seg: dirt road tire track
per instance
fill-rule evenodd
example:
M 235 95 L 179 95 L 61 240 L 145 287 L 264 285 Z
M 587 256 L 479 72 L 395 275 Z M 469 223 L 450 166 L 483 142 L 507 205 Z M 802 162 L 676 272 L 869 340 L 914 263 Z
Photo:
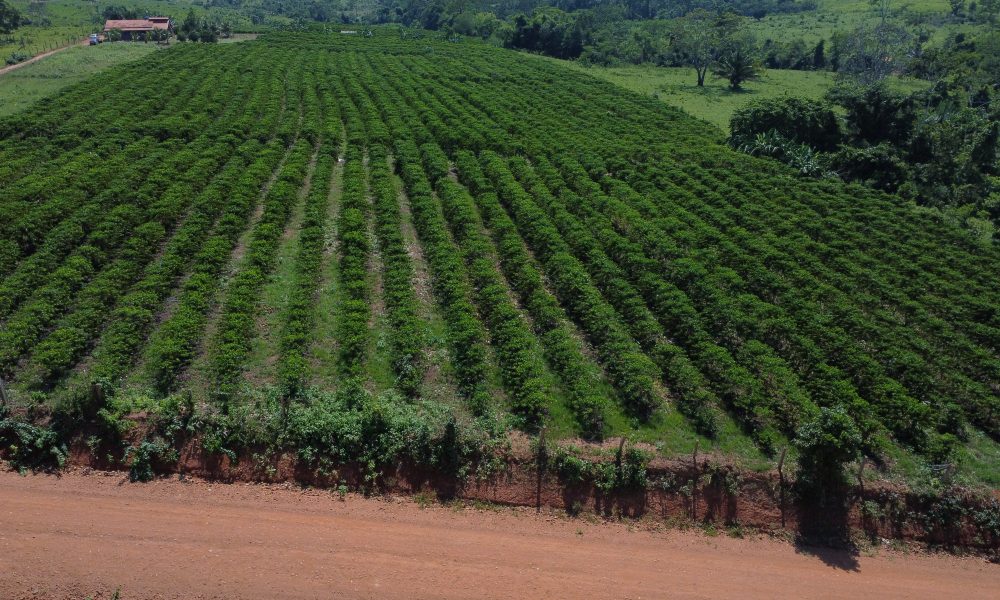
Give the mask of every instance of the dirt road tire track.
M 120 585 L 123 600 L 154 598 L 728 598 L 997 598 L 1000 594 L 1000 567 L 975 558 L 884 553 L 854 558 L 840 552 L 802 553 L 787 543 L 769 539 L 735 539 L 674 530 L 664 532 L 630 531 L 626 524 L 590 523 L 514 510 L 457 510 L 439 505 L 422 509 L 411 500 L 366 499 L 352 495 L 341 501 L 328 491 L 289 489 L 277 486 L 162 480 L 147 484 L 129 484 L 121 473 L 72 472 L 59 476 L 0 473 L 0 598 L 106 598 Z
M 81 41 L 77 42 L 38 54 L 22 62 L 0 68 L 0 76 L 32 64 L 59 52 L 75 47 L 89 45 L 89 39 L 85 38 Z

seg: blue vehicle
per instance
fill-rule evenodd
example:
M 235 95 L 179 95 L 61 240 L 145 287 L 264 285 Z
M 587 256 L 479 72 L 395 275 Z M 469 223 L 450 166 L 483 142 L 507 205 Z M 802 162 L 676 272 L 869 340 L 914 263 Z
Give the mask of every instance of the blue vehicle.
M 89 45 L 93 46 L 99 44 L 101 40 L 100 41 L 99 37 L 97 33 L 92 33 L 89 37 Z

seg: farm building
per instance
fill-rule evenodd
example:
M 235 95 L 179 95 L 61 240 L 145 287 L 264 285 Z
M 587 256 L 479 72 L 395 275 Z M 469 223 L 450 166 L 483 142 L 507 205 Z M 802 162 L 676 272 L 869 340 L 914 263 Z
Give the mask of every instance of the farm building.
M 147 33 L 151 33 L 156 30 L 164 30 L 169 31 L 171 28 L 170 17 L 149 17 L 145 19 L 113 20 L 107 20 L 104 27 L 105 34 L 113 30 L 117 30 L 121 32 L 121 40 L 125 41 L 140 40 Z

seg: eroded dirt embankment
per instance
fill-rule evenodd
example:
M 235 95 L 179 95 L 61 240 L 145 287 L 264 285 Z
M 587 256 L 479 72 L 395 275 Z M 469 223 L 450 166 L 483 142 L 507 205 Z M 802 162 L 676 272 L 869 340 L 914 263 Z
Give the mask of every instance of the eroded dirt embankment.
M 173 477 L 144 484 L 129 484 L 123 473 L 72 470 L 59 476 L 0 473 L 0 598 L 109 598 L 118 587 L 124 600 L 151 598 L 613 598 L 847 598 L 996 598 L 1000 592 L 1000 566 L 978 559 L 941 555 L 905 555 L 882 551 L 876 556 L 858 556 L 840 551 L 803 548 L 769 538 L 710 537 L 698 531 L 636 529 L 625 522 L 605 523 L 535 513 L 533 509 L 458 509 L 433 503 L 424 509 L 408 498 L 369 499 L 288 485 L 224 484 Z
M 409 495 L 428 494 L 445 500 L 453 498 L 512 506 L 555 509 L 569 513 L 686 525 L 691 524 L 746 528 L 831 546 L 848 546 L 853 538 L 865 538 L 871 544 L 887 538 L 956 550 L 995 554 L 1000 541 L 977 524 L 976 513 L 983 500 L 956 489 L 946 508 L 960 511 L 947 514 L 904 488 L 885 483 L 853 488 L 842 501 L 818 505 L 795 501 L 793 485 L 775 472 L 758 473 L 739 469 L 721 457 L 705 454 L 689 460 L 656 459 L 648 465 L 646 488 L 603 491 L 591 482 L 571 483 L 549 470 L 543 470 L 541 477 L 527 440 L 513 437 L 512 452 L 503 470 L 482 480 L 470 476 L 463 483 L 414 465 L 398 464 L 379 473 L 376 493 Z M 330 489 L 346 484 L 349 489 L 371 488 L 361 472 L 351 464 L 320 472 L 298 461 L 293 453 L 274 454 L 246 452 L 235 462 L 223 454 L 205 452 L 197 440 L 189 440 L 179 448 L 179 461 L 157 465 L 160 473 L 176 473 L 221 482 L 293 483 Z M 82 444 L 75 444 L 70 463 L 76 466 L 115 470 L 125 468 L 121 463 L 107 464 L 95 459 L 103 453 L 95 453 Z M 928 514 L 939 515 L 939 524 L 924 518 Z

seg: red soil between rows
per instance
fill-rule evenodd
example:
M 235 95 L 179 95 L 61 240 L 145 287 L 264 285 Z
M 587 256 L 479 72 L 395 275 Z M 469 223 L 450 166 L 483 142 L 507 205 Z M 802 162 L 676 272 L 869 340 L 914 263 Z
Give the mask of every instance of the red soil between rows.
M 1000 598 L 1000 566 L 978 559 L 936 554 L 900 554 L 883 550 L 872 556 L 851 556 L 838 550 L 803 550 L 772 538 L 736 539 L 693 531 L 636 529 L 625 523 L 593 523 L 521 509 L 477 510 L 433 505 L 423 509 L 410 499 L 369 499 L 349 494 L 344 501 L 328 491 L 303 490 L 291 485 L 224 484 L 195 480 L 162 479 L 148 484 L 129 484 L 123 474 L 74 470 L 59 476 L 0 473 L 0 598 L 107 598 L 119 586 L 124 600 L 139 598 L 661 598 L 847 598 Z

